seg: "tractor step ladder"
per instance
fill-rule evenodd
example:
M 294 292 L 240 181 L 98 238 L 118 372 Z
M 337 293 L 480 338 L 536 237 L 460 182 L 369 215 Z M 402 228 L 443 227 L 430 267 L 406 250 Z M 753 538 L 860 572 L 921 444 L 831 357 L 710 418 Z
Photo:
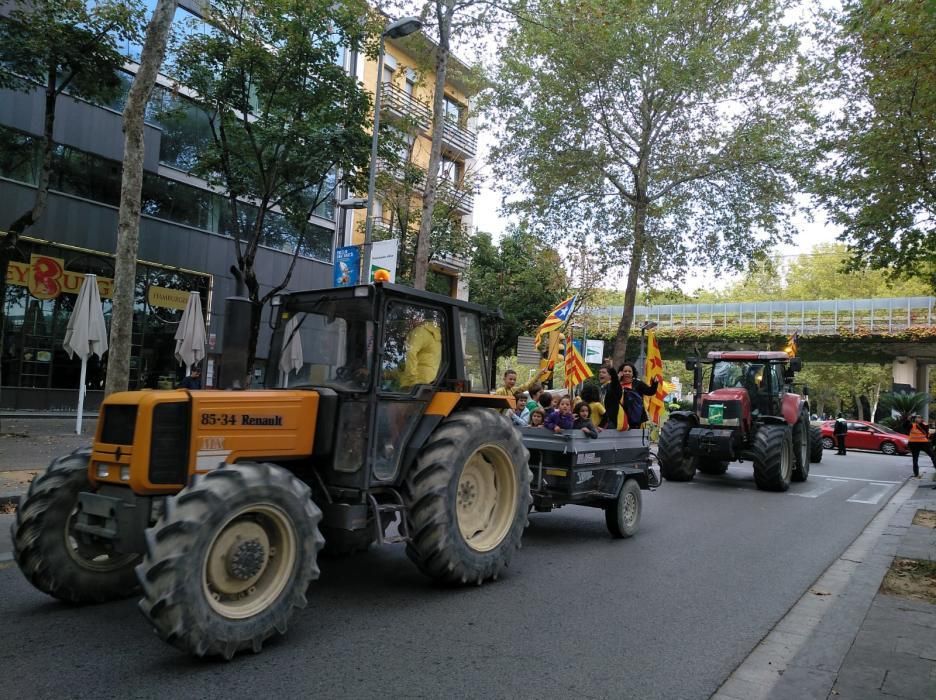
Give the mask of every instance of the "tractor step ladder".
M 397 503 L 379 503 L 371 492 L 367 497 L 376 516 L 375 519 L 376 537 L 378 544 L 390 544 L 407 542 L 410 540 L 406 515 L 406 506 L 402 503 L 402 499 Z M 396 535 L 385 536 L 383 525 L 383 514 L 392 513 L 398 526 Z M 398 493 L 390 491 L 395 497 L 400 498 Z M 399 513 L 399 518 L 395 517 Z

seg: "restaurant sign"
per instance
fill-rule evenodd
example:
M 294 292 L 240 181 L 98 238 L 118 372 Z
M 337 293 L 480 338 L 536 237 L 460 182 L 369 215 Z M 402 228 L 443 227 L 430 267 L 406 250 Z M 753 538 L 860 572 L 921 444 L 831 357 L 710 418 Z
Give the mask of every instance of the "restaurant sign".
M 54 299 L 63 293 L 77 295 L 85 277 L 84 273 L 65 270 L 64 259 L 33 254 L 29 263 L 10 261 L 7 272 L 7 284 L 27 287 L 31 295 L 38 299 Z M 185 309 L 189 292 L 158 287 L 150 287 L 147 296 L 150 305 L 174 309 Z M 105 277 L 96 277 L 101 299 L 111 298 L 113 294 L 113 280 Z

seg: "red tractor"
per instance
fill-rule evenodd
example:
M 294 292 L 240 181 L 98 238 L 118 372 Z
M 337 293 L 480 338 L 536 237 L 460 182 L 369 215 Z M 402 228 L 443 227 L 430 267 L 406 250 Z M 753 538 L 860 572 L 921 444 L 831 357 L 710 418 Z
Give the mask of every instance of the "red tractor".
M 801 360 L 781 352 L 732 351 L 709 353 L 707 359 L 689 358 L 685 368 L 694 372 L 694 410 L 672 412 L 663 427 L 659 442 L 658 459 L 663 477 L 672 481 L 689 481 L 697 471 L 711 475 L 724 474 L 730 461 L 752 461 L 757 488 L 769 491 L 786 491 L 791 481 L 804 481 L 808 478 L 810 461 L 819 463 L 822 456 L 822 438 L 820 429 L 810 425 L 808 398 L 791 392 L 794 373 L 801 369 Z M 709 391 L 703 394 L 706 381 Z

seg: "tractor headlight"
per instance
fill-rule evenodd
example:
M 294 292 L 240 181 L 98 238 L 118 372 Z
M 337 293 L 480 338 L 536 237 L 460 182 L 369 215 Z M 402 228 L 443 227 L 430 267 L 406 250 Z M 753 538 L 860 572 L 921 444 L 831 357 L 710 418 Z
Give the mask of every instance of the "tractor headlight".
M 130 481 L 130 466 L 122 466 L 120 469 L 120 481 Z
M 97 478 L 104 479 L 108 478 L 110 473 L 110 465 L 103 463 L 98 463 L 96 473 Z

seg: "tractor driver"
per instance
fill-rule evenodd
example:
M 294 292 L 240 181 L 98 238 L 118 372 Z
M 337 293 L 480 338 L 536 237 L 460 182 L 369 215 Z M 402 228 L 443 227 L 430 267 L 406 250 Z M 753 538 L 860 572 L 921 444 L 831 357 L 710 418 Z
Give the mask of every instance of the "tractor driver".
M 418 384 L 431 384 L 437 377 L 441 363 L 442 347 L 441 329 L 434 321 L 426 320 L 415 326 L 407 335 L 405 343 L 405 353 L 404 366 L 400 378 L 400 388 L 408 388 Z

